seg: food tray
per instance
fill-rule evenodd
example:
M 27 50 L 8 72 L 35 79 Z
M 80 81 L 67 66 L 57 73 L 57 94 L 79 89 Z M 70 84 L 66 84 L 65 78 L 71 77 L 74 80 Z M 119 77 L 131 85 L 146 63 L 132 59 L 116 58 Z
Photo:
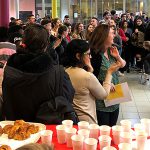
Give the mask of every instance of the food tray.
M 37 125 L 35 126 L 39 126 L 39 130 L 41 130 L 37 133 L 33 134 L 32 133 L 28 139 L 20 141 L 12 139 L 8 139 L 8 135 L 6 134 L 2 134 L 0 137 L 0 145 L 5 145 L 3 144 L 9 145 L 12 149 L 13 150 L 14 150 L 26 144 L 33 143 L 35 143 L 39 140 L 40 136 L 40 131 L 45 130 L 46 128 L 46 126 L 44 124 L 38 123 L 27 122 L 27 123 Z M 3 128 L 5 125 L 12 124 L 13 126 L 14 122 L 14 121 L 1 121 L 0 124 Z

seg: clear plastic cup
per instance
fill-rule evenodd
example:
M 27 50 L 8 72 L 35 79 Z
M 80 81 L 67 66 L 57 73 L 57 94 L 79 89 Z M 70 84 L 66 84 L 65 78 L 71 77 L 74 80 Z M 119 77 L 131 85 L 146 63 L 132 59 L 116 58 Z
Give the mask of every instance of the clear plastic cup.
M 83 129 L 88 129 L 89 125 L 89 122 L 84 121 L 80 121 L 79 123 L 78 121 L 78 130 Z
M 97 148 L 97 143 L 98 141 L 94 138 L 87 138 L 87 140 L 86 138 L 84 142 L 85 144 L 85 150 L 96 150 Z
M 115 145 L 118 145 L 120 142 L 120 134 L 123 130 L 123 127 L 118 125 L 114 125 L 116 126 L 112 126 L 112 131 L 113 141 Z
M 148 136 L 150 136 L 150 119 L 144 118 L 142 120 L 141 118 L 141 123 L 144 127 L 145 130 Z
M 90 131 L 86 129 L 80 129 L 79 131 L 78 129 L 78 134 L 84 136 L 84 139 L 89 138 Z
M 99 125 L 95 124 L 90 124 L 89 127 L 90 133 L 89 137 L 92 138 L 98 139 L 99 135 Z
M 111 137 L 107 135 L 101 135 L 99 138 L 99 144 L 100 150 L 102 150 L 104 147 L 112 145 L 111 144 Z
M 123 143 L 131 143 L 132 141 L 132 136 L 131 132 L 121 132 L 120 135 L 120 142 Z
M 111 127 L 110 127 L 106 125 L 101 125 L 100 128 L 100 135 L 106 135 L 110 136 L 110 133 Z
M 123 131 L 126 132 L 130 132 L 131 128 L 131 121 L 129 120 L 122 120 L 120 121 L 122 128 L 123 126 Z
M 71 120 L 63 120 L 62 123 L 66 128 L 72 128 L 73 126 L 73 121 Z
M 52 140 L 53 131 L 49 130 L 44 130 L 40 132 L 41 138 L 41 140 L 42 144 L 46 144 L 50 146 L 51 146 Z
M 107 146 L 102 149 L 104 150 L 117 150 L 115 147 L 111 146 Z
M 58 143 L 61 144 L 66 143 L 65 132 L 66 127 L 63 125 L 57 125 L 56 127 L 57 137 Z
M 76 134 L 77 129 L 75 128 L 66 128 L 65 132 L 66 134 L 66 139 L 67 147 L 72 147 L 72 142 L 71 137 Z
M 74 135 L 71 137 L 72 141 L 73 150 L 83 150 L 83 145 L 84 137 L 81 135 Z
M 147 140 L 147 136 L 146 132 L 142 131 L 140 131 L 136 133 L 136 137 L 137 147 L 138 150 L 144 150 L 146 145 Z
M 120 143 L 118 146 L 119 150 L 132 150 L 132 145 L 128 143 Z

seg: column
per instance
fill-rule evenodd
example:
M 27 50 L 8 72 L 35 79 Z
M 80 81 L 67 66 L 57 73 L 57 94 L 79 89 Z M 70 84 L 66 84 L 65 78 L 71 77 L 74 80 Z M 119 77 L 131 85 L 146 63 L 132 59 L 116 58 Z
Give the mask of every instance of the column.
M 57 0 L 52 0 L 52 18 L 54 18 L 58 17 L 57 14 Z
M 70 1 L 71 0 L 61 0 L 60 2 L 61 6 L 60 4 L 61 8 L 61 19 L 63 20 L 65 15 L 69 15 Z
M 15 0 L 16 13 L 16 18 L 20 19 L 19 18 L 19 0 Z
M 123 13 L 127 12 L 126 11 L 126 0 L 123 0 Z
M 42 0 L 42 12 L 41 17 L 44 18 L 45 16 L 45 0 Z
M 9 23 L 9 0 L 0 0 L 0 26 L 4 26 L 8 27 Z

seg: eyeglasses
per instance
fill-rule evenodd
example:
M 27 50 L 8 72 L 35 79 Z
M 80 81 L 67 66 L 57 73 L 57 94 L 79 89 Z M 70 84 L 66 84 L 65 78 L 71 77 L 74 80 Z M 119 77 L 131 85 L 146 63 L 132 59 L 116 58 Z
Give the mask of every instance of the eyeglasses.
M 91 52 L 86 52 L 82 54 L 87 55 L 90 57 L 91 56 Z

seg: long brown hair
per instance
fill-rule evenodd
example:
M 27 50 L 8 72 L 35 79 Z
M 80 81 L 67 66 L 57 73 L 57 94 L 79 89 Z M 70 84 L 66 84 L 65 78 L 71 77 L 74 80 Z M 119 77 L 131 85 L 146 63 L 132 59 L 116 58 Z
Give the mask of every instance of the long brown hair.
M 91 49 L 95 51 L 95 53 L 98 53 L 104 51 L 105 44 L 104 46 L 104 44 L 106 39 L 107 39 L 109 32 L 110 28 L 108 24 L 101 24 L 97 26 L 94 30 L 91 37 L 90 38 L 89 42 L 90 46 Z

